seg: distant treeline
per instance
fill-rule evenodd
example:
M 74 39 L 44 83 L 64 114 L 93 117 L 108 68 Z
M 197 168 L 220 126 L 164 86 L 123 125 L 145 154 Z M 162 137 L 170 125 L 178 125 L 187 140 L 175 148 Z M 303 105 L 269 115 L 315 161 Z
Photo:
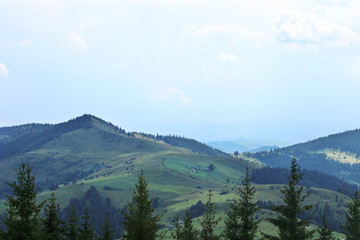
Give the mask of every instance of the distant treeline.
M 162 135 L 157 135 L 142 133 L 138 133 L 145 137 L 156 140 L 165 142 L 166 143 L 173 146 L 184 148 L 196 153 L 204 154 L 212 156 L 230 156 L 230 155 L 217 149 L 215 149 L 205 144 L 193 139 L 184 137 L 183 136 L 169 135 L 164 136 Z

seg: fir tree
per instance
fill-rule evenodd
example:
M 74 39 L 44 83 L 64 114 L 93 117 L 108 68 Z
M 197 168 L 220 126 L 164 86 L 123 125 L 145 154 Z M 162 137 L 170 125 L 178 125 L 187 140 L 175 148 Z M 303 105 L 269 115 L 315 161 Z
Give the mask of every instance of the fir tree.
M 59 204 L 56 204 L 56 200 L 54 192 L 53 192 L 50 199 L 48 200 L 49 202 L 45 207 L 45 219 L 43 220 L 44 228 L 44 239 L 49 240 L 59 240 L 61 239 L 65 229 L 62 225 L 64 222 L 58 217 L 58 213 L 60 209 Z
M 183 220 L 183 224 L 184 225 L 180 226 L 178 216 L 176 220 L 175 232 L 172 233 L 172 237 L 176 240 L 198 240 L 198 238 L 199 232 L 193 227 L 192 222 L 192 221 L 189 210 L 187 208 L 186 214 Z
M 216 212 L 216 207 L 214 203 L 213 204 L 212 199 L 213 193 L 212 195 L 211 190 L 209 190 L 208 195 L 208 201 L 206 205 L 206 212 L 203 218 L 200 222 L 201 226 L 202 226 L 202 230 L 200 235 L 202 240 L 216 240 L 220 239 L 220 237 L 215 235 L 214 231 L 221 218 L 216 218 L 214 214 L 215 210 Z
M 138 178 L 138 182 L 135 186 L 135 189 L 132 196 L 133 198 L 132 202 L 128 202 L 127 211 L 123 211 L 124 216 L 125 220 L 123 224 L 125 229 L 124 240 L 154 240 L 163 236 L 163 234 L 158 234 L 159 228 L 159 224 L 161 217 L 160 215 L 153 216 L 154 209 L 150 206 L 153 200 L 149 198 L 149 193 L 147 189 L 148 183 L 143 174 L 141 170 L 141 174 Z
M 322 216 L 322 225 L 318 230 L 317 228 L 318 235 L 319 233 L 319 238 L 316 240 L 335 240 L 335 239 L 332 235 L 332 231 L 326 220 L 326 215 L 325 212 Z
M 78 217 L 76 212 L 75 205 L 73 205 L 72 212 L 71 210 L 70 214 L 66 228 L 65 236 L 66 236 L 68 240 L 80 240 L 79 230 L 78 223 L 79 218 Z
M 197 230 L 193 228 L 192 221 L 189 210 L 187 209 L 182 229 L 181 238 L 183 240 L 197 240 L 199 235 Z
M 255 192 L 255 187 L 250 185 L 249 168 L 246 164 L 246 175 L 243 181 L 243 185 L 237 189 L 239 197 L 233 199 L 229 209 L 227 219 L 225 219 L 225 229 L 223 233 L 224 238 L 230 240 L 242 239 L 243 240 L 253 240 L 255 236 L 256 232 L 258 228 L 259 220 L 255 220 L 255 214 L 257 210 L 259 210 L 258 204 L 253 199 Z
M 283 200 L 285 205 L 278 205 L 272 206 L 272 210 L 278 213 L 278 217 L 273 219 L 273 218 L 266 219 L 275 226 L 278 227 L 278 236 L 277 237 L 264 234 L 267 239 L 282 240 L 301 240 L 312 239 L 315 230 L 310 231 L 307 228 L 310 224 L 312 213 L 304 219 L 299 219 L 300 216 L 307 214 L 313 209 L 313 205 L 303 205 L 303 203 L 310 194 L 303 194 L 304 188 L 298 186 L 299 182 L 302 178 L 303 174 L 300 169 L 299 165 L 297 164 L 296 159 L 293 159 L 291 163 L 291 172 L 288 178 L 289 182 L 281 192 L 283 195 Z
M 88 207 L 87 209 L 86 207 L 84 215 L 82 217 L 82 221 L 80 229 L 79 228 L 80 238 L 82 240 L 95 240 L 96 238 L 95 228 L 94 228 L 93 224 L 90 220 L 90 215 L 88 211 Z
M 7 198 L 6 203 L 8 216 L 3 220 L 7 228 L 7 232 L 2 232 L 1 234 L 3 239 L 16 240 L 20 239 L 23 240 L 37 240 L 42 238 L 42 230 L 40 212 L 45 202 L 45 201 L 38 205 L 36 202 L 36 196 L 40 189 L 35 186 L 35 177 L 32 173 L 32 170 L 29 165 L 29 161 L 26 165 L 23 161 L 17 170 L 16 168 L 17 177 L 17 181 L 9 182 L 6 183 L 12 188 L 12 195 L 6 195 Z
M 109 217 L 109 213 L 108 212 L 104 221 L 104 224 L 101 229 L 102 237 L 101 236 L 100 240 L 110 240 L 114 239 L 114 232 L 115 232 L 111 225 Z
M 360 238 L 360 204 L 358 192 L 356 190 L 354 198 L 352 198 L 350 203 L 348 205 L 348 212 L 346 215 L 346 222 L 343 228 L 345 230 L 346 240 L 359 240 Z

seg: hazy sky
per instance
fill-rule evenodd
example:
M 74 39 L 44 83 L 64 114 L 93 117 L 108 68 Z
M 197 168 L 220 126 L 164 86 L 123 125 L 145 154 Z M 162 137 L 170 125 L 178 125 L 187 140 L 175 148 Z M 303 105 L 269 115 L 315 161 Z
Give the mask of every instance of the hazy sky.
M 145 0 L 0 0 L 0 126 L 9 126 L 32 122 L 59 123 L 88 112 L 127 130 L 167 134 L 179 134 L 205 141 L 228 139 L 239 137 L 299 141 L 360 127 L 360 1 L 330 0 L 316 1 L 302 0 Z

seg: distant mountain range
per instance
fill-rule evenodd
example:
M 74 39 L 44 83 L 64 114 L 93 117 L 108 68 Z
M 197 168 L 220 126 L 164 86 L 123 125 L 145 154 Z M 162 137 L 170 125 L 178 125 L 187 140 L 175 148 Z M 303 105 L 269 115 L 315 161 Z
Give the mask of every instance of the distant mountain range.
M 254 152 L 273 149 L 278 148 L 281 146 L 286 146 L 290 145 L 289 143 L 280 141 L 273 140 L 257 139 L 253 139 L 239 138 L 229 141 L 216 141 L 206 142 L 206 144 L 212 147 L 228 153 L 233 153 L 236 151 L 240 152 L 238 153 L 249 152 Z

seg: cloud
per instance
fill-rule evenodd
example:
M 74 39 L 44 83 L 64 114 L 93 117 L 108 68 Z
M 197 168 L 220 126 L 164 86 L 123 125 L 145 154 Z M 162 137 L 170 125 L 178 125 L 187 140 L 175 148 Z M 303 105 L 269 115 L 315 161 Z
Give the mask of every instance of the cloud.
M 7 68 L 4 64 L 0 62 L 0 79 L 1 77 L 1 76 L 6 77 L 8 76 L 10 72 L 9 72 Z
M 190 98 L 181 90 L 175 87 L 168 87 L 163 89 L 155 95 L 152 99 L 152 100 L 160 102 L 164 102 L 175 101 L 183 103 L 183 104 L 191 106 L 192 104 L 192 102 Z
M 313 13 L 303 14 L 296 12 L 288 12 L 283 14 L 277 23 L 276 30 L 276 39 L 280 42 L 288 44 L 304 46 L 306 47 L 313 46 L 323 45 L 342 46 L 346 46 L 353 42 L 360 42 L 360 36 L 349 27 L 340 25 L 326 20 L 319 20 Z
M 219 54 L 217 57 L 219 60 L 227 62 L 233 62 L 244 61 L 243 59 L 239 59 L 237 56 L 237 55 L 229 53 L 222 53 L 224 54 Z
M 75 49 L 86 49 L 87 47 L 87 42 L 81 37 L 77 34 L 76 33 L 72 33 L 67 37 L 67 41 L 70 46 Z

